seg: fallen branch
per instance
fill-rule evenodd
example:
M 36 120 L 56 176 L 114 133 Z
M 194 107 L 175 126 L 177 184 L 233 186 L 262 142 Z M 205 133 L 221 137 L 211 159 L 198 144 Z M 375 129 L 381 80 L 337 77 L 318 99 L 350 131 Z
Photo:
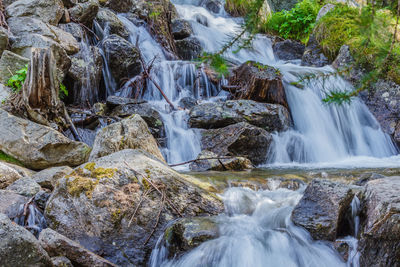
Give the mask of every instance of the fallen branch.
M 164 207 L 164 205 L 166 198 L 165 192 L 163 190 L 162 199 L 159 210 L 156 221 L 155 225 L 154 225 L 150 234 L 144 243 L 143 246 L 145 246 L 153 235 L 158 225 L 160 218 L 161 213 Z
M 170 167 L 174 167 L 183 165 L 194 162 L 202 160 L 220 160 L 218 161 L 225 159 L 231 159 L 236 157 L 231 156 L 229 157 L 217 157 L 203 158 L 191 160 L 184 162 L 176 164 L 172 164 L 168 166 Z M 220 163 L 222 164 L 221 161 Z
M 149 190 L 144 191 L 141 196 L 141 198 L 132 216 L 131 217 L 131 218 L 128 224 L 128 226 L 129 228 L 134 218 L 142 203 L 144 199 L 152 190 L 148 189 Z

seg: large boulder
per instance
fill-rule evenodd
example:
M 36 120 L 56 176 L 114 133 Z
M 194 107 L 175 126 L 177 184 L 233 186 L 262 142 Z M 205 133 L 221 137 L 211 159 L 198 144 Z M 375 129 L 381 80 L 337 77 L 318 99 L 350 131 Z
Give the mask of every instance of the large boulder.
M 162 161 L 165 161 L 157 145 L 157 142 L 151 134 L 145 121 L 138 115 L 133 115 L 128 118 L 116 123 L 114 123 L 104 128 L 97 134 L 94 142 L 93 149 L 90 156 L 90 160 L 105 156 L 124 149 L 141 149 L 153 155 Z
M 281 60 L 290 60 L 301 59 L 305 50 L 305 45 L 299 42 L 287 39 L 288 40 L 278 41 L 280 42 L 275 42 L 273 46 L 273 50 L 276 56 Z
M 12 17 L 7 20 L 12 33 L 15 37 L 26 38 L 31 34 L 38 34 L 51 39 L 56 42 L 69 54 L 76 54 L 79 50 L 79 45 L 76 39 L 70 34 L 55 26 L 45 23 L 41 20 L 29 17 Z M 26 40 L 27 43 L 30 40 Z
M 323 51 L 318 42 L 313 34 L 311 34 L 308 42 L 303 55 L 301 65 L 305 66 L 320 67 L 330 64 L 330 62 L 328 58 L 324 55 Z
M 0 163 L 0 189 L 4 189 L 15 181 L 21 178 L 23 177 L 16 171 L 16 170 L 5 164 L 1 162 Z
M 379 266 L 400 266 L 400 199 L 399 195 L 400 189 L 400 176 L 395 176 L 376 180 L 369 181 L 366 185 L 366 189 L 364 195 L 362 214 L 365 219 L 362 225 L 359 246 L 359 251 L 361 251 L 360 264 L 362 266 L 378 267 Z
M 76 264 L 80 266 L 91 266 L 112 267 L 112 266 L 116 267 L 116 265 L 104 259 L 83 247 L 78 243 L 60 234 L 49 228 L 42 230 L 39 236 L 39 240 L 40 244 L 47 252 L 51 257 L 60 256 L 64 256 Z
M 116 81 L 118 83 L 123 79 L 131 78 L 141 73 L 142 68 L 140 60 L 139 52 L 135 46 L 121 37 L 117 35 L 111 35 L 102 41 L 102 46 L 110 68 L 112 76 Z
M 8 190 L 27 197 L 32 197 L 38 193 L 41 189 L 40 185 L 30 178 L 22 178 L 17 180 L 6 188 Z
M 251 162 L 247 158 L 241 157 L 220 157 L 216 154 L 212 152 L 208 151 L 202 151 L 198 156 L 196 160 L 189 166 L 192 171 L 206 171 L 210 170 L 217 171 L 237 171 L 246 170 L 254 168 Z
M 29 199 L 12 191 L 4 190 L 0 190 L 0 214 L 4 214 L 8 216 L 8 217 L 12 219 L 16 217 L 19 210 L 19 207 L 27 202 L 28 202 Z
M 118 35 L 124 38 L 128 38 L 129 36 L 129 32 L 121 21 L 116 14 L 110 10 L 105 8 L 101 8 L 97 14 L 96 19 L 96 20 L 104 30 L 107 34 L 105 35 L 114 34 Z
M 106 2 L 106 6 L 118 13 L 127 12 L 132 8 L 134 2 L 137 2 L 137 0 L 107 0 Z
M 75 22 L 81 23 L 85 25 L 91 26 L 95 17 L 96 17 L 97 13 L 99 9 L 99 2 L 96 0 L 87 0 L 87 1 L 80 3 L 77 4 L 68 10 L 71 19 Z
M 177 54 L 181 59 L 186 60 L 193 60 L 199 58 L 201 54 L 202 50 L 201 44 L 199 40 L 195 37 L 188 37 L 180 40 L 176 40 L 175 42 L 177 53 Z
M 282 81 L 282 76 L 278 69 L 272 67 L 251 61 L 244 63 L 233 71 L 233 75 L 229 79 L 229 85 L 232 86 L 232 95 L 233 99 L 245 99 L 268 103 L 279 104 L 288 108 L 288 104 L 286 99 L 286 95 Z
M 76 166 L 86 161 L 90 152 L 90 148 L 86 144 L 70 140 L 59 132 L 51 128 L 20 118 L 13 116 L 0 108 L 0 150 L 8 154 L 21 161 L 24 165 L 33 169 L 42 169 L 54 166 L 64 166 L 62 165 Z
M 57 25 L 61 19 L 64 13 L 64 6 L 62 0 L 19 0 L 14 2 L 6 8 L 6 14 L 10 17 L 32 17 L 37 18 L 41 20 L 46 23 L 48 23 L 53 25 Z
M 14 75 L 18 70 L 19 70 L 29 63 L 29 59 L 24 57 L 22 57 L 16 54 L 6 50 L 7 51 L 4 51 L 0 59 L 0 83 L 5 83 L 5 85 L 10 78 L 11 78 L 13 72 Z
M 183 19 L 174 19 L 171 24 L 171 30 L 175 40 L 181 40 L 190 36 L 193 32 L 192 28 L 189 22 Z
M 202 132 L 201 145 L 202 150 L 207 150 L 213 152 L 219 156 L 238 156 L 248 158 L 253 164 L 258 165 L 266 162 L 268 149 L 272 141 L 272 135 L 263 129 L 256 127 L 244 122 L 240 123 L 234 124 L 223 128 L 217 129 L 206 130 Z
M 130 264 L 137 265 L 144 265 L 168 221 L 183 216 L 190 216 L 213 215 L 223 211 L 223 203 L 213 195 L 196 187 L 188 181 L 187 177 L 176 172 L 154 157 L 144 151 L 127 149 L 101 158 L 76 168 L 74 172 L 61 179 L 47 204 L 45 215 L 51 228 L 71 239 L 78 242 L 95 253 L 100 253 L 105 258 L 118 265 L 126 266 Z
M 264 129 L 270 132 L 287 130 L 291 125 L 290 115 L 286 108 L 280 105 L 272 104 L 260 103 L 250 100 L 231 100 L 223 103 L 215 102 L 201 104 L 194 107 L 190 112 L 189 125 L 193 128 L 219 128 L 241 122 L 245 122 Z
M 304 228 L 309 231 L 312 237 L 317 240 L 326 240 L 333 241 L 346 230 L 340 228 L 344 225 L 346 213 L 354 196 L 353 190 L 347 185 L 331 181 L 318 179 L 314 179 L 307 187 L 302 198 L 292 212 L 292 220 L 295 224 Z
M 114 117 L 118 117 L 125 118 L 135 114 L 137 114 L 141 116 L 147 124 L 153 136 L 160 139 L 164 134 L 164 125 L 160 114 L 151 104 L 142 102 L 132 103 L 132 101 L 127 99 L 127 103 L 118 105 L 114 108 L 110 114 L 110 116 Z M 110 106 L 108 101 L 110 97 L 107 100 L 107 105 Z M 131 101 L 131 103 L 128 102 Z
M 0 214 L 0 252 L 1 266 L 7 267 L 24 266 L 29 266 L 42 267 L 53 266 L 50 258 L 46 252 L 40 245 L 37 239 L 28 231 L 22 227 L 15 224 L 4 214 Z
M 66 79 L 69 86 L 72 90 L 72 95 L 75 104 L 87 105 L 88 102 L 92 105 L 100 99 L 99 92 L 99 87 L 101 82 L 102 76 L 103 59 L 99 48 L 95 46 L 88 46 L 87 44 L 81 43 L 81 47 L 80 52 L 72 56 L 71 57 L 71 66 L 68 71 Z M 84 73 L 87 75 L 82 75 Z

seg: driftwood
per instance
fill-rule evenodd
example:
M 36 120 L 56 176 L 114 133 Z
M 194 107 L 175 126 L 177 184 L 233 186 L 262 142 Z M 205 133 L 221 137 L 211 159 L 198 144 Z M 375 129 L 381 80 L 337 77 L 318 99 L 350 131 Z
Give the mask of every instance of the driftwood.
M 40 124 L 48 126 L 54 123 L 63 127 L 69 127 L 77 140 L 80 141 L 81 139 L 66 109 L 64 103 L 59 99 L 60 82 L 57 77 L 57 67 L 51 50 L 49 49 L 32 48 L 31 59 L 28 69 L 27 76 L 24 84 L 19 95 L 16 96 L 14 105 L 18 110 L 23 110 L 29 119 Z
M 227 159 L 231 159 L 235 157 L 230 156 L 230 157 L 228 156 L 226 157 L 214 157 L 204 158 L 200 158 L 176 164 L 172 164 L 168 166 L 170 167 L 174 167 L 184 165 L 195 162 L 205 160 L 219 160 L 219 161 L 221 165 L 223 165 L 221 161 L 220 160 Z

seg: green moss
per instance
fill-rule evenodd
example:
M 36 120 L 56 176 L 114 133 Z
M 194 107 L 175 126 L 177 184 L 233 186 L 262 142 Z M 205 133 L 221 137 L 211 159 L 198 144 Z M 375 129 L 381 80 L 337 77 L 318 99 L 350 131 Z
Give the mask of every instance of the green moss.
M 101 179 L 102 178 L 109 178 L 113 177 L 117 169 L 107 168 L 103 168 L 99 167 L 101 168 L 95 168 L 92 172 L 92 177 L 95 178 Z
M 88 163 L 83 167 L 87 170 L 93 172 L 94 169 L 96 164 L 93 162 L 89 163 Z
M 67 178 L 67 188 L 68 192 L 71 196 L 78 197 L 79 197 L 81 193 L 85 193 L 88 198 L 91 199 L 93 191 L 99 182 L 99 180 L 95 180 L 90 178 L 78 176 L 74 178 Z
M 1 151 L 0 152 L 0 161 L 2 161 L 18 165 L 24 167 L 23 163 L 16 159 L 11 156 L 10 156 L 5 153 Z

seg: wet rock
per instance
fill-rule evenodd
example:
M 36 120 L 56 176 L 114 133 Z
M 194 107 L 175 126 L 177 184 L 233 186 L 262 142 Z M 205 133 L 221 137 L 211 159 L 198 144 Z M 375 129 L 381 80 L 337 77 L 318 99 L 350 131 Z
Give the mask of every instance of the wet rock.
M 117 266 L 104 259 L 88 250 L 84 248 L 78 243 L 58 233 L 51 229 L 48 228 L 43 230 L 40 234 L 39 239 L 40 244 L 47 252 L 51 256 L 62 256 L 66 257 L 70 260 L 76 264 L 80 266 Z
M 383 131 L 393 137 L 393 139 L 397 144 L 400 148 L 400 86 L 393 82 L 389 81 L 380 80 L 373 85 L 371 89 L 360 93 L 361 98 L 367 106 L 379 123 Z M 379 127 L 378 123 L 375 122 L 376 127 Z
M 274 43 L 273 48 L 275 55 L 281 60 L 290 60 L 301 59 L 305 50 L 305 46 L 301 43 L 296 41 L 290 40 L 286 40 Z
M 76 166 L 86 161 L 90 152 L 90 148 L 83 143 L 72 141 L 54 129 L 20 118 L 13 116 L 0 108 L 0 150 L 13 157 L 21 161 L 24 165 L 33 169 L 44 169 L 49 167 L 66 165 L 71 166 Z
M 3 52 L 7 47 L 9 43 L 8 31 L 2 27 L 0 27 L 0 58 Z
M 5 10 L 8 17 L 32 17 L 37 18 L 41 20 L 46 23 L 49 23 L 56 26 L 61 19 L 64 13 L 64 8 L 62 0 L 19 0 L 15 1 L 10 5 Z
M 165 242 L 168 252 L 168 257 L 171 258 L 178 257 L 185 252 L 190 250 L 198 246 L 206 241 L 217 238 L 219 234 L 217 221 L 217 217 L 194 217 L 192 218 L 187 218 L 181 219 L 176 222 L 166 229 L 163 242 Z
M 38 207 L 40 209 L 43 211 L 45 210 L 45 207 L 47 202 L 50 197 L 51 194 L 45 191 L 41 190 L 34 196 L 34 202 Z
M 386 177 L 386 176 L 376 173 L 369 173 L 371 172 L 362 174 L 358 180 L 354 183 L 359 186 L 363 186 L 368 182 L 372 180 L 381 179 Z
M 113 109 L 119 106 L 130 104 L 138 104 L 147 103 L 146 101 L 142 100 L 136 100 L 132 98 L 121 97 L 117 96 L 109 96 L 107 99 L 106 103 L 108 108 L 111 109 Z M 113 115 L 115 116 L 119 116 L 124 117 L 134 114 L 132 113 L 124 112 L 122 111 L 120 112 L 116 110 L 116 114 Z
M 83 165 L 78 168 L 70 175 L 60 180 L 47 205 L 45 215 L 51 228 L 71 239 L 77 241 L 116 264 L 126 266 L 130 264 L 141 265 L 145 264 L 158 238 L 162 234 L 167 222 L 179 217 L 178 212 L 184 216 L 216 215 L 223 210 L 223 205 L 214 195 L 196 187 L 183 175 L 176 172 L 149 154 L 138 150 L 125 150 L 97 159 L 92 163 Z M 164 191 L 168 199 L 166 203 L 162 204 L 161 194 L 156 190 L 147 191 L 152 188 L 154 184 L 160 191 Z M 159 219 L 157 214 L 162 207 Z M 144 191 L 148 196 L 143 198 Z M 154 234 L 150 235 L 155 226 Z
M 1 162 L 0 163 L 0 189 L 4 189 L 15 181 L 23 177 L 14 169 Z
M 112 75 L 118 84 L 122 79 L 136 76 L 141 73 L 142 68 L 139 57 L 139 52 L 134 45 L 122 38 L 116 35 L 111 35 L 102 41 L 102 45 L 110 67 Z
M 121 21 L 111 10 L 104 8 L 100 8 L 99 12 L 97 14 L 96 19 L 97 21 L 107 34 L 115 34 L 120 36 L 124 38 L 128 38 L 129 37 L 129 33 L 122 22 Z
M 218 128 L 241 122 L 246 122 L 255 126 L 257 126 L 271 132 L 276 131 L 282 131 L 286 130 L 290 127 L 291 123 L 290 115 L 286 108 L 280 105 L 261 103 L 250 100 L 232 100 L 222 103 L 214 102 L 201 104 L 194 107 L 190 112 L 189 125 L 193 128 Z
M 5 214 L 0 214 L 0 251 L 1 265 L 5 267 L 26 266 L 32 266 L 43 267 L 52 266 L 51 259 L 33 235 L 22 227 L 10 221 L 10 220 Z
M 0 190 L 0 214 L 5 214 L 10 218 L 12 219 L 16 217 L 20 206 L 21 204 L 25 204 L 29 199 L 12 191 L 6 190 Z
M 46 169 L 36 173 L 30 177 L 37 182 L 41 187 L 46 188 L 50 190 L 53 190 L 57 183 L 57 181 L 66 175 L 71 173 L 74 170 L 68 166 L 63 166 L 59 167 L 55 167 Z
M 112 110 L 110 115 L 114 117 L 119 117 L 124 118 L 136 114 L 140 115 L 144 119 L 148 126 L 153 136 L 157 138 L 164 136 L 164 125 L 160 113 L 153 107 L 149 104 L 142 101 L 138 101 L 132 100 L 137 103 L 124 104 L 116 107 Z
M 284 188 L 290 190 L 296 191 L 297 190 L 301 187 L 305 185 L 305 182 L 299 179 L 276 178 L 271 178 L 267 180 L 266 188 L 267 187 L 270 191 L 276 190 L 280 188 Z M 263 189 L 265 187 L 264 185 Z
M 70 34 L 57 27 L 47 24 L 38 19 L 33 18 L 29 17 L 12 17 L 7 20 L 12 33 L 16 37 L 25 38 L 31 34 L 38 34 L 51 39 L 56 42 L 69 54 L 76 54 L 79 50 L 79 45 L 75 38 Z M 25 43 L 32 43 L 32 40 L 19 40 Z M 39 39 L 38 37 L 35 38 Z
M 251 162 L 247 159 L 243 157 L 238 157 L 224 158 L 218 159 L 219 157 L 218 155 L 212 152 L 208 151 L 202 151 L 197 158 L 197 161 L 190 164 L 190 169 L 193 171 L 205 171 L 209 170 L 220 171 L 237 170 L 237 171 L 241 170 L 245 170 L 254 168 Z
M 83 46 L 79 53 L 76 54 L 71 57 L 71 67 L 70 67 L 66 78 L 69 82 L 71 84 L 69 88 L 73 88 L 72 92 L 74 101 L 76 104 L 80 104 L 87 105 L 88 101 L 92 105 L 100 99 L 99 92 L 99 88 L 102 77 L 102 73 L 103 61 L 99 48 L 95 46 Z M 87 75 L 82 75 L 84 73 Z
M 68 23 L 62 24 L 60 24 L 57 26 L 64 31 L 69 33 L 79 42 L 84 41 L 83 38 L 86 34 L 84 30 L 80 24 L 72 22 Z
M 36 195 L 41 189 L 40 185 L 30 178 L 21 178 L 10 185 L 6 188 L 7 190 L 15 192 L 18 194 L 28 197 L 32 197 Z
M 217 14 L 220 13 L 220 12 L 223 7 L 223 5 L 221 1 L 215 0 L 204 0 L 202 4 L 206 9 L 212 12 Z
M 56 257 L 52 257 L 51 259 L 54 267 L 73 267 L 72 263 L 71 262 L 68 258 L 62 256 L 58 256 Z
M 18 55 L 6 50 L 7 51 L 4 51 L 0 59 L 0 83 L 2 83 L 6 84 L 8 80 L 9 79 L 10 79 L 12 75 L 10 72 L 14 73 L 22 68 L 27 64 L 29 63 L 29 59 Z
M 172 33 L 174 37 L 175 40 L 181 40 L 190 36 L 193 32 L 191 25 L 186 20 L 182 19 L 174 19 L 172 22 L 171 27 Z
M 333 244 L 334 247 L 341 256 L 343 259 L 343 260 L 347 262 L 348 260 L 349 254 L 349 250 L 350 250 L 349 246 L 346 242 L 342 241 L 335 241 Z
M 92 25 L 93 21 L 96 16 L 99 9 L 99 4 L 97 0 L 88 0 L 88 1 L 76 4 L 76 5 L 69 9 L 68 10 L 70 16 L 72 20 L 81 23 L 85 25 L 90 26 Z
M 181 40 L 176 40 L 175 43 L 177 51 L 177 53 L 180 58 L 184 60 L 191 60 L 199 58 L 201 54 L 202 50 L 201 44 L 199 40 L 197 38 L 193 37 L 188 37 Z
M 94 143 L 92 152 L 89 159 L 92 161 L 97 158 L 105 156 L 124 149 L 141 149 L 153 155 L 162 161 L 165 161 L 158 147 L 155 139 L 151 134 L 145 121 L 137 114 L 131 116 L 128 118 L 116 123 L 110 125 L 102 129 L 96 136 Z
M 329 65 L 330 63 L 329 59 L 324 55 L 322 50 L 318 42 L 313 34 L 311 34 L 307 45 L 305 49 L 305 51 L 302 57 L 302 61 L 300 65 L 305 66 L 322 67 L 326 65 Z
M 354 62 L 354 60 L 351 54 L 349 46 L 345 45 L 344 45 L 340 48 L 339 53 L 335 60 L 333 61 L 332 66 L 337 69 L 340 69 L 348 67 Z
M 184 97 L 179 101 L 178 106 L 184 109 L 191 109 L 195 106 L 197 105 L 197 100 L 195 98 L 189 97 Z
M 400 263 L 400 201 L 399 193 L 400 189 L 400 177 L 394 176 L 375 180 L 367 182 L 364 197 L 362 213 L 364 220 L 361 230 L 361 235 L 359 245 L 359 251 L 361 251 L 360 266 L 398 266 Z
M 234 70 L 232 75 L 229 79 L 229 85 L 237 88 L 236 90 L 232 90 L 232 99 L 243 99 L 252 100 L 260 102 L 270 103 L 283 105 L 284 107 L 288 108 L 285 91 L 282 82 L 282 76 L 278 70 L 272 67 L 251 61 L 243 64 Z
M 133 5 L 133 1 L 131 0 L 108 0 L 106 4 L 106 6 L 115 11 L 118 13 L 125 12 L 129 11 L 132 7 Z
M 309 231 L 312 237 L 316 240 L 328 240 L 333 241 L 340 235 L 342 230 L 341 228 L 346 213 L 354 196 L 354 193 L 348 185 L 334 182 L 328 180 L 314 179 L 307 187 L 302 198 L 292 212 L 292 220 L 295 224 L 304 228 Z
M 272 141 L 272 137 L 268 132 L 263 129 L 256 127 L 244 122 L 239 123 L 218 129 L 206 130 L 202 132 L 201 144 L 202 150 L 208 150 L 220 156 L 238 156 L 248 158 L 255 166 L 266 162 L 268 149 Z

